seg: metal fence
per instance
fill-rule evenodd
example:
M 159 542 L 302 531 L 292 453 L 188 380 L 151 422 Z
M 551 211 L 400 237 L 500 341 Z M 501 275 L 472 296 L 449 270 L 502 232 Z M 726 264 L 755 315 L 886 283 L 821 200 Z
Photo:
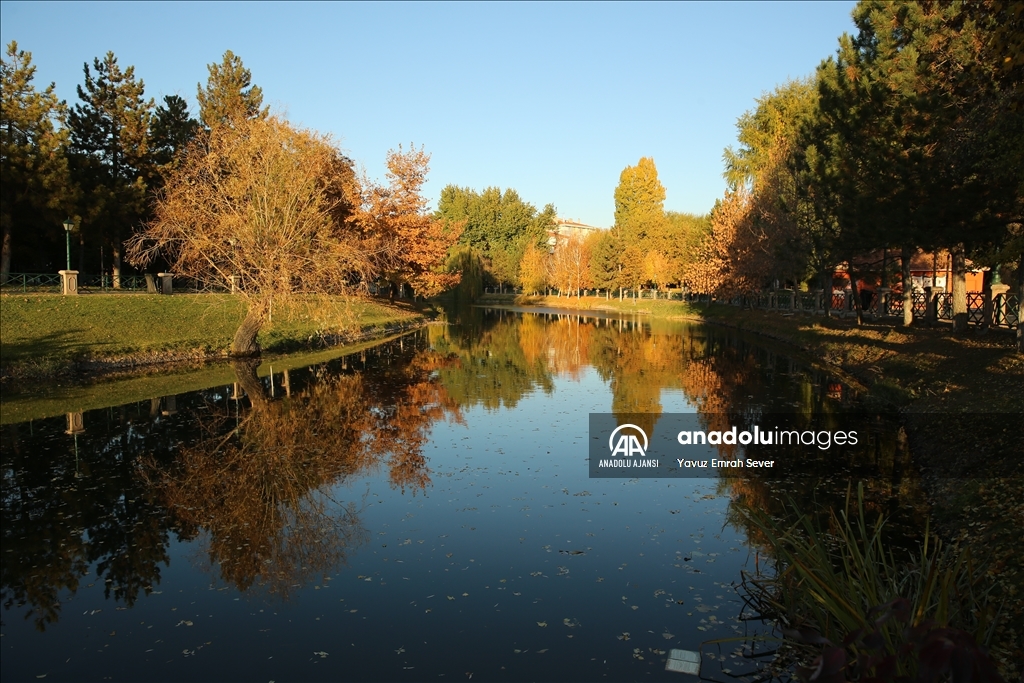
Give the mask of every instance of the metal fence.
M 827 303 L 832 313 L 839 316 L 856 315 L 856 310 L 852 291 L 834 292 L 828 297 L 821 292 L 801 292 L 789 290 L 778 290 L 734 298 L 728 302 L 734 305 L 790 313 L 797 312 L 823 314 Z M 969 325 L 988 325 L 994 327 L 1016 329 L 1019 324 L 1019 295 L 1010 293 L 1000 294 L 989 301 L 983 292 L 969 292 L 967 296 L 967 320 Z M 861 303 L 863 313 L 870 318 L 902 317 L 904 304 L 902 295 L 890 295 L 882 299 L 877 292 L 863 291 Z M 949 293 L 932 294 L 936 320 L 953 321 L 953 295 Z M 916 292 L 912 295 L 913 315 L 919 319 L 928 319 L 928 296 L 922 292 Z
M 160 278 L 150 275 L 124 275 L 115 279 L 112 275 L 106 274 L 100 275 L 80 274 L 78 278 L 78 288 L 80 293 L 134 293 L 143 292 L 160 293 Z M 0 291 L 7 293 L 19 292 L 26 293 L 62 293 L 61 275 L 54 273 L 9 273 L 6 279 L 0 282 Z M 219 285 L 197 280 L 193 278 L 174 277 L 172 283 L 173 291 L 189 293 L 227 293 L 231 292 L 230 283 Z

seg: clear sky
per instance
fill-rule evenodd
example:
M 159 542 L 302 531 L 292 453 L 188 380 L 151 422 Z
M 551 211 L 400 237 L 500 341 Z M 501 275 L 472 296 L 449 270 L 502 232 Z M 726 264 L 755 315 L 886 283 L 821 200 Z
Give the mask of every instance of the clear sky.
M 113 50 L 123 68 L 133 64 L 150 97 L 179 94 L 196 110 L 196 86 L 228 48 L 241 57 L 272 108 L 298 124 L 333 134 L 341 147 L 373 177 L 382 178 L 384 153 L 400 143 L 423 145 L 432 155 L 432 171 L 426 190 L 434 203 L 444 185 L 512 187 L 537 207 L 554 202 L 561 216 L 604 227 L 613 223 L 613 193 L 621 170 L 646 155 L 654 158 L 667 191 L 666 210 L 706 213 L 723 191 L 721 152 L 735 140 L 735 121 L 760 94 L 791 78 L 808 76 L 822 59 L 834 53 L 840 33 L 852 30 L 852 2 L 589 4 L 267 3 L 62 3 L 0 2 L 0 37 L 34 54 L 38 88 L 55 81 L 60 96 L 73 104 L 84 63 Z

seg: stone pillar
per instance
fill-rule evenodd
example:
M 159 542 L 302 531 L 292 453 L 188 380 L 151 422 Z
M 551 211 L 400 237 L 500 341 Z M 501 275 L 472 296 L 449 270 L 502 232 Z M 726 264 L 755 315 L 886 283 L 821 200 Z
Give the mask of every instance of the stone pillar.
M 162 411 L 162 416 L 168 416 L 176 414 L 178 412 L 176 408 L 176 395 L 163 397 L 163 403 L 164 407 Z
M 161 284 L 160 286 L 162 295 L 171 295 L 173 292 L 172 277 L 174 276 L 170 273 L 157 273 L 157 277 L 159 277 Z
M 67 418 L 67 426 L 66 433 L 70 435 L 77 435 L 85 432 L 83 412 L 80 411 L 76 412 L 69 412 L 66 414 Z
M 236 294 L 240 287 L 240 275 L 229 275 L 230 289 L 231 294 Z
M 1010 288 L 1007 284 L 993 284 L 990 289 L 991 293 L 992 307 L 992 320 L 995 325 L 999 325 L 1006 320 L 1007 313 L 1006 306 L 1006 294 Z
M 75 270 L 61 270 L 57 272 L 61 275 L 62 291 L 62 295 L 78 295 L 78 277 L 79 271 Z
M 825 300 L 824 291 L 823 289 L 819 289 L 815 291 L 815 312 L 820 311 L 825 311 L 824 306 L 831 303 Z
M 889 305 L 891 288 L 885 287 L 879 287 L 877 290 L 879 299 L 878 300 L 878 316 L 889 316 Z
M 855 310 L 855 303 L 853 299 L 853 291 L 852 287 L 846 287 L 843 291 L 844 300 L 843 307 L 843 316 L 845 317 L 850 312 Z

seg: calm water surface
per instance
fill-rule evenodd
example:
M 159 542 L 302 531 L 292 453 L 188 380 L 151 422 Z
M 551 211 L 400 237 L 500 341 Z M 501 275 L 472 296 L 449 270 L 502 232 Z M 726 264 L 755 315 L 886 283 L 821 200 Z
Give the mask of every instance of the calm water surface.
M 756 479 L 630 480 L 588 479 L 587 444 L 588 413 L 720 412 L 755 409 L 801 412 L 844 411 L 857 399 L 842 382 L 728 331 L 688 324 L 473 309 L 388 344 L 308 368 L 258 378 L 253 367 L 238 366 L 234 385 L 3 427 L 2 675 L 4 680 L 646 680 L 687 679 L 663 668 L 671 647 L 702 651 L 705 679 L 743 681 L 754 670 L 771 630 L 750 617 L 735 589 L 742 573 L 764 569 L 764 555 L 739 514 L 744 506 L 776 508 L 783 492 L 801 499 L 836 500 L 847 484 L 833 473 L 772 486 Z M 892 513 L 914 516 L 915 488 L 882 462 L 876 487 L 885 491 Z

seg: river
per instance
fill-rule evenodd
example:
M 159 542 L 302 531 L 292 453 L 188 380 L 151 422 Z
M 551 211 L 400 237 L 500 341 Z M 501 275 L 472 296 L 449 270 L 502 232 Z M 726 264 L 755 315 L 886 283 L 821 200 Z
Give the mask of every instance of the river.
M 809 415 L 841 414 L 859 407 L 855 389 L 806 360 L 732 331 L 698 324 L 569 313 L 468 309 L 376 347 L 283 372 L 238 365 L 233 380 L 190 393 L 133 400 L 79 412 L 72 403 L 52 416 L 3 425 L 2 678 L 8 680 L 222 681 L 227 680 L 686 680 L 664 666 L 672 648 L 700 652 L 703 679 L 749 681 L 773 646 L 771 626 L 757 620 L 736 589 L 744 573 L 770 571 L 763 543 L 744 520 L 745 508 L 785 512 L 784 497 L 820 508 L 840 504 L 850 479 L 839 466 L 807 465 L 802 477 L 591 478 L 588 468 L 588 421 L 590 414 L 633 415 L 693 414 L 706 422 L 716 415 L 757 410 Z M 877 448 L 867 481 L 886 511 L 911 530 L 921 521 L 920 494 L 912 477 L 900 473 L 901 452 Z

